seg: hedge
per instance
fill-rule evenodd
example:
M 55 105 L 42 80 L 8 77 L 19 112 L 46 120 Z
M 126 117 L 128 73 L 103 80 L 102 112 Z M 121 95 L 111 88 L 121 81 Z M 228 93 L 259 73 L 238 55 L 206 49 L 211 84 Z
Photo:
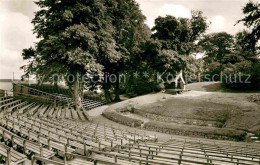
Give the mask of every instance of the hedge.
M 120 114 L 114 111 L 110 112 L 108 111 L 104 111 L 102 114 L 102 115 L 111 120 L 118 123 L 132 127 L 140 127 L 143 122 L 140 120 L 127 117 Z
M 148 122 L 144 124 L 144 128 L 148 130 L 160 132 L 170 134 L 193 136 L 197 136 L 202 137 L 214 139 L 221 139 L 230 140 L 241 141 L 245 140 L 246 136 L 246 132 L 239 130 L 224 128 L 203 127 L 193 126 L 186 126 L 173 124 L 157 122 Z

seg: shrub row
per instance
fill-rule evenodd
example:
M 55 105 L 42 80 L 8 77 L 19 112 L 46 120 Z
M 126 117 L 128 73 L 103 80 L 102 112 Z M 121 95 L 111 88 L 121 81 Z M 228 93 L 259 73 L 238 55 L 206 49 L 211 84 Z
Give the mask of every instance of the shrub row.
M 132 127 L 140 127 L 143 122 L 140 120 L 127 117 L 120 114 L 114 111 L 110 112 L 106 111 L 104 111 L 102 115 L 111 120 L 118 123 Z
M 224 128 L 200 127 L 196 126 L 186 126 L 173 124 L 157 122 L 148 122 L 144 124 L 144 128 L 148 130 L 160 132 L 170 134 L 182 135 L 189 136 L 196 136 L 214 139 L 233 140 L 237 141 L 241 141 L 245 140 L 246 136 L 246 132 L 239 130 L 230 129 Z

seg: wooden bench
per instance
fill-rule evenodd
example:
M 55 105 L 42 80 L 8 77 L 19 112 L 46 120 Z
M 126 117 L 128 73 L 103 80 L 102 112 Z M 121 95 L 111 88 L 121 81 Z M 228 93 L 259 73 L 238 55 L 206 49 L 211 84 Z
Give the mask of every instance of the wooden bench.
M 45 106 L 41 107 L 41 109 L 33 116 L 43 117 L 44 113 L 47 111 L 49 106 Z M 37 115 L 37 113 L 38 113 L 38 114 Z
M 29 128 L 33 130 L 39 131 L 40 133 L 41 134 L 49 137 L 53 139 L 59 139 L 60 143 L 61 142 L 60 140 L 61 138 L 68 139 L 70 140 L 63 140 L 64 145 L 65 144 L 69 144 L 71 146 L 82 149 L 89 149 L 93 147 L 101 147 L 98 143 L 91 142 L 87 140 L 83 140 L 81 137 L 82 141 L 78 140 L 79 138 L 79 137 L 72 135 L 70 130 L 66 130 L 69 132 L 65 132 L 61 130 L 56 129 L 58 128 L 53 129 L 54 127 L 53 128 L 45 125 L 46 124 L 40 124 L 41 126 L 41 128 L 36 128 L 39 126 L 34 126 L 36 125 L 36 123 L 35 121 L 35 125 L 27 124 L 25 122 L 25 125 Z M 29 133 L 25 133 L 25 132 L 22 128 L 22 133 L 25 134 L 26 134 L 31 137 Z M 84 145 L 84 144 L 88 145 L 86 148 Z M 88 147 L 88 146 L 92 146 L 92 147 Z M 102 144 L 104 143 L 102 142 L 101 142 Z M 39 123 L 37 124 L 38 125 L 39 125 Z M 110 143 L 109 144 L 110 146 Z
M 55 108 L 53 106 L 48 113 L 48 115 L 47 116 L 52 118 L 53 117 L 53 113 L 55 110 Z
M 104 131 L 104 129 L 106 130 L 107 128 L 102 127 L 101 130 L 96 128 L 97 125 L 91 124 L 91 127 L 85 127 L 85 128 L 81 126 L 76 126 L 77 128 L 75 129 L 79 131 L 77 132 L 84 132 L 85 135 L 92 136 L 94 135 L 96 138 L 98 135 L 99 139 L 101 137 L 108 140 L 109 139 L 119 139 L 119 142 L 117 143 L 120 143 L 120 138 L 124 138 L 122 139 L 128 138 L 133 141 L 136 137 L 136 140 L 152 139 L 151 137 L 143 138 L 146 136 L 141 136 L 137 134 L 133 134 L 129 136 L 128 136 L 115 135 L 115 132 L 113 128 L 113 134 L 112 131 Z M 52 124 L 63 125 L 65 124 L 61 121 L 54 123 Z M 88 130 L 86 131 L 82 131 L 84 130 Z M 49 119 L 48 122 L 50 121 Z M 111 129 L 110 127 L 109 129 Z M 127 133 L 125 134 L 127 135 Z M 84 129 L 81 129 L 82 128 Z M 116 144 L 116 141 L 115 142 Z
M 50 151 L 53 148 L 63 152 L 74 152 L 75 150 L 69 147 L 64 146 L 66 145 L 66 144 L 59 142 L 61 141 L 55 140 L 57 138 L 52 139 L 45 137 L 41 137 L 41 135 L 35 132 L 33 132 L 29 130 L 22 126 L 14 126 L 17 124 L 9 124 L 9 126 L 13 126 L 15 130 L 16 129 L 19 128 L 19 131 L 21 135 L 25 135 L 26 136 L 30 139 L 32 139 L 41 143 L 48 146 L 49 146 Z M 24 124 L 31 129 L 35 128 L 36 127 L 32 126 L 28 123 Z M 50 135 L 49 131 L 47 130 L 46 129 L 47 135 L 44 133 L 42 134 L 46 136 Z M 41 132 L 43 132 L 42 130 L 41 128 Z
M 29 104 L 27 103 L 29 102 L 25 101 L 23 102 L 22 102 L 16 105 L 9 108 L 8 108 L 7 112 L 12 113 L 17 110 Z
M 0 101 L 3 101 L 10 98 L 11 97 L 6 96 L 4 97 L 0 97 Z
M 142 145 L 138 144 L 133 144 L 129 147 L 129 150 L 136 149 L 147 151 L 148 151 L 149 148 L 149 153 L 153 153 L 167 155 L 167 154 L 180 155 L 180 152 L 182 157 L 187 157 L 197 159 L 203 159 L 206 157 L 210 157 L 210 161 L 217 162 L 241 162 L 245 164 L 253 164 L 258 163 L 260 162 L 254 159 L 256 159 L 255 157 L 251 157 L 251 158 L 247 156 L 241 157 L 232 154 L 226 155 L 226 152 L 218 152 L 214 151 L 214 148 L 209 148 L 205 151 L 203 147 L 199 148 L 192 148 L 194 147 L 187 145 L 189 144 L 175 144 L 170 148 L 167 146 L 162 146 L 160 145 L 156 146 L 156 144 L 147 145 L 145 144 Z
M 31 165 L 35 165 L 36 164 L 36 160 L 38 160 L 45 163 L 46 164 L 62 165 L 66 164 L 64 163 L 66 162 L 61 162 L 48 159 L 45 158 L 40 156 L 32 156 L 31 163 Z
M 6 110 L 6 109 L 16 105 L 22 102 L 22 100 L 15 100 L 11 102 L 3 105 L 1 106 L 1 110 Z
M 32 116 L 36 113 L 36 109 L 37 110 L 43 105 L 41 104 L 37 105 L 34 103 L 32 103 L 22 109 L 19 110 L 19 113 L 22 114 L 22 112 L 25 116 L 30 115 L 28 116 Z
M 42 156 L 46 158 L 50 158 L 54 156 L 56 154 L 53 151 L 43 148 L 41 145 L 36 143 L 29 140 L 27 140 L 14 134 L 11 132 L 0 126 L 0 134 L 4 137 L 2 138 L 6 138 L 12 141 L 12 146 L 17 145 L 23 147 L 24 151 L 24 153 L 27 153 L 27 151 L 30 151 L 34 153 Z M 36 139 L 34 138 L 33 138 L 34 140 Z
M 7 98 L 5 99 L 0 101 L 0 106 L 11 102 L 13 101 L 13 98 Z
M 20 153 L 5 145 L 1 143 L 0 144 L 0 155 L 4 156 L 6 159 L 6 164 L 9 165 L 17 165 L 25 162 L 25 160 L 27 160 L 26 156 Z

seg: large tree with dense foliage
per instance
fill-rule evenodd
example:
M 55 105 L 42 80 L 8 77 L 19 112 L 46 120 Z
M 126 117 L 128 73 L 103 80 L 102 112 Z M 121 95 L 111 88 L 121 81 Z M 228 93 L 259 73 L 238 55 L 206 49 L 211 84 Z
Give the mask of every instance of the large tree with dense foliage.
M 245 15 L 245 17 L 244 18 L 238 21 L 238 23 L 241 22 L 243 22 L 246 27 L 251 29 L 251 31 L 244 39 L 247 43 L 246 47 L 244 48 L 248 49 L 252 49 L 253 51 L 257 51 L 258 54 L 260 54 L 259 49 L 260 30 L 260 4 L 257 2 L 251 1 L 250 0 L 242 10 Z
M 205 74 L 206 74 L 211 77 L 213 77 L 214 76 L 215 81 L 220 79 L 220 76 L 216 77 L 216 76 L 213 75 L 219 75 L 222 69 L 222 65 L 221 64 L 223 60 L 224 57 L 232 52 L 235 46 L 235 43 L 234 38 L 232 35 L 225 32 L 221 32 L 217 33 L 213 33 L 202 36 L 204 37 L 199 41 L 198 45 L 200 46 L 200 51 L 205 54 L 203 58 L 204 62 Z
M 166 87 L 171 83 L 171 79 L 169 83 L 165 81 L 169 73 L 174 76 L 179 72 L 186 67 L 190 55 L 196 50 L 196 46 L 195 42 L 200 38 L 207 28 L 206 18 L 202 16 L 202 12 L 198 11 L 192 11 L 192 19 L 182 18 L 175 18 L 174 16 L 158 17 L 155 21 L 155 25 L 152 29 L 154 32 L 149 40 L 141 44 L 140 51 L 131 56 L 130 64 L 132 71 L 125 87 L 126 93 L 132 96 L 143 94 L 160 90 Z
M 231 53 L 234 48 L 234 39 L 232 35 L 225 32 L 222 32 L 218 33 L 213 33 L 205 35 L 199 42 L 198 44 L 201 46 L 205 54 L 204 59 L 208 64 L 221 61 L 226 54 Z
M 127 65 L 134 55 L 140 51 L 140 44 L 146 41 L 150 36 L 150 30 L 144 22 L 146 18 L 144 16 L 139 8 L 139 5 L 133 0 L 121 0 L 117 1 L 112 1 L 108 13 L 112 19 L 112 25 L 115 29 L 112 34 L 113 38 L 115 42 L 116 49 L 119 54 L 115 57 L 119 58 L 115 61 L 108 60 L 105 56 L 97 58 L 98 60 L 104 67 L 104 75 L 108 76 L 113 74 L 116 75 L 116 81 L 111 82 L 108 78 L 106 82 L 103 82 L 103 86 L 105 93 L 106 98 L 109 102 L 113 100 L 116 101 L 120 100 L 119 94 L 120 90 L 120 74 L 124 73 L 127 69 L 131 69 L 131 67 L 127 67 Z M 109 89 L 114 89 L 114 100 L 110 94 Z
M 104 56 L 111 61 L 115 62 L 119 59 L 119 55 L 113 34 L 116 30 L 113 26 L 113 19 L 109 14 L 109 8 L 112 2 L 101 0 L 92 0 L 88 1 L 82 0 L 76 0 L 72 1 L 68 0 L 39 0 L 36 3 L 40 8 L 32 22 L 34 25 L 34 32 L 39 39 L 34 48 L 24 49 L 23 52 L 23 58 L 30 61 L 28 65 L 24 67 L 27 74 L 34 74 L 39 77 L 45 76 L 47 78 L 54 74 L 60 74 L 65 75 L 65 79 L 69 86 L 73 87 L 73 96 L 77 109 L 82 109 L 81 99 L 83 88 L 83 80 L 79 77 L 86 74 L 88 75 L 96 73 L 97 75 L 102 71 L 103 67 L 97 59 L 100 55 Z
M 249 1 L 242 10 L 245 15 L 245 17 L 237 22 L 243 22 L 244 24 L 250 30 L 244 30 L 240 32 L 235 35 L 235 48 L 233 52 L 225 56 L 223 60 L 223 74 L 242 74 L 248 74 L 239 78 L 243 81 L 247 78 L 250 83 L 240 82 L 233 82 L 234 78 L 228 81 L 225 81 L 224 84 L 228 87 L 235 89 L 260 90 L 260 72 L 259 74 L 260 66 L 260 52 L 259 48 L 260 30 L 260 4 L 252 1 Z
M 24 49 L 23 54 L 24 59 L 29 59 L 30 63 L 22 68 L 26 69 L 26 74 L 34 74 L 38 77 L 43 76 L 48 80 L 53 74 L 58 75 L 73 75 L 76 77 L 66 76 L 64 79 L 70 87 L 73 87 L 73 94 L 77 109 L 81 109 L 80 100 L 84 86 L 82 79 L 77 78 L 77 75 L 88 75 L 88 79 L 83 80 L 96 80 L 87 82 L 88 85 L 92 85 L 93 89 L 98 85 L 101 85 L 105 92 L 105 97 L 108 102 L 115 100 L 120 100 L 119 95 L 119 74 L 126 70 L 126 63 L 130 60 L 132 55 L 140 51 L 139 48 L 140 43 L 145 41 L 150 35 L 150 30 L 144 23 L 145 18 L 142 14 L 137 3 L 133 0 L 122 0 L 118 1 L 110 0 L 97 0 L 85 1 L 81 0 L 67 1 L 53 0 L 55 1 L 41 0 L 35 3 L 42 9 L 36 13 L 32 22 L 34 25 L 34 31 L 40 40 L 34 48 Z M 116 81 L 111 82 L 109 76 L 113 74 L 116 74 Z M 114 90 L 115 97 L 113 100 L 109 91 Z
M 191 19 L 183 18 L 175 18 L 174 16 L 158 17 L 155 21 L 155 25 L 152 29 L 154 32 L 152 36 L 155 40 L 158 40 L 161 44 L 161 49 L 160 53 L 166 60 L 161 60 L 162 63 L 165 63 L 164 67 L 160 67 L 165 71 L 167 70 L 172 73 L 176 73 L 187 68 L 187 64 L 190 60 L 191 56 L 190 55 L 195 52 L 198 48 L 196 42 L 199 40 L 206 30 L 208 26 L 206 22 L 206 18 L 203 16 L 201 11 L 192 11 L 192 15 Z

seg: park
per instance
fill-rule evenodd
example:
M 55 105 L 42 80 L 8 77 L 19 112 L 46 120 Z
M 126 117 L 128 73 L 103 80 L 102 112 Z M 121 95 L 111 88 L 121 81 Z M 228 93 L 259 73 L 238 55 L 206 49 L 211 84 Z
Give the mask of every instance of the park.
M 229 30 L 214 31 L 214 26 L 220 28 L 211 17 L 208 10 L 201 8 L 200 3 L 207 8 L 213 7 L 206 2 L 181 2 L 183 6 L 191 3 L 196 9 L 187 10 L 187 15 L 177 15 L 171 10 L 185 12 L 186 8 L 174 3 L 163 8 L 169 13 L 158 15 L 151 24 L 148 9 L 150 14 L 157 11 L 145 6 L 159 5 L 159 2 L 135 0 L 41 0 L 20 2 L 12 0 L 0 2 L 0 10 L 2 5 L 9 9 L 13 4 L 18 11 L 22 3 L 35 6 L 35 12 L 30 11 L 32 28 L 30 31 L 38 41 L 30 43 L 19 49 L 18 57 L 22 59 L 17 65 L 14 57 L 6 57 L 2 48 L 8 50 L 3 39 L 9 31 L 1 26 L 10 11 L 2 10 L 5 15 L 0 12 L 0 61 L 1 66 L 0 77 L 0 164 L 11 165 L 138 165 L 195 165 L 200 164 L 217 165 L 260 165 L 260 4 L 256 1 L 243 1 L 243 6 L 237 5 L 236 9 L 241 13 Z M 16 78 L 14 72 L 17 68 L 22 71 Z M 213 2 L 225 6 L 231 2 Z M 14 46 L 20 35 L 13 39 Z M 229 13 L 227 17 L 233 18 Z M 217 21 L 221 22 L 218 15 Z

